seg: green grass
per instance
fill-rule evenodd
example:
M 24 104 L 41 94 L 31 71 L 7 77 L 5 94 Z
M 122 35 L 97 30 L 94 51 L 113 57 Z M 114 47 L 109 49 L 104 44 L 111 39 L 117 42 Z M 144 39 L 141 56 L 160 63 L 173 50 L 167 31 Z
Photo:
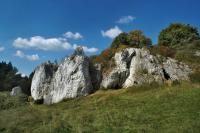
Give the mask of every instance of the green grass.
M 132 88 L 116 90 L 101 90 L 89 96 L 77 99 L 70 100 L 66 100 L 60 103 L 48 106 L 46 105 L 32 105 L 29 103 L 24 103 L 23 99 L 9 97 L 6 93 L 0 93 L 0 107 L 4 107 L 0 111 L 0 132 L 20 132 L 18 133 L 27 132 L 45 133 L 68 132 L 79 133 L 83 132 L 90 133 L 98 132 L 107 133 L 113 132 L 114 133 L 123 133 L 121 132 L 130 133 L 139 132 L 173 133 L 180 132 L 191 133 L 200 131 L 200 86 L 186 82 L 184 82 L 179 85 L 175 85 L 171 87 L 166 87 L 155 84 Z M 8 107 L 5 105 L 13 105 Z M 17 99 L 19 100 L 12 100 Z

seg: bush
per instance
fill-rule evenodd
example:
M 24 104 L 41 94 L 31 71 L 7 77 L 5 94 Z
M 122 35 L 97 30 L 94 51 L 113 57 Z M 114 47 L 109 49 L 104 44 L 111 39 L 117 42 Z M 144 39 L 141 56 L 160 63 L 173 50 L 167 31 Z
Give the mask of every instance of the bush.
M 111 45 L 111 48 L 117 48 L 121 45 L 128 45 L 128 37 L 127 39 L 128 35 L 128 34 L 124 32 L 120 34 L 114 39 L 114 40 Z
M 194 50 L 200 50 L 200 40 L 197 40 L 193 41 L 193 42 L 189 44 L 188 48 Z
M 159 35 L 158 41 L 158 45 L 163 46 L 168 46 L 174 48 L 178 48 L 199 39 L 200 38 L 199 35 L 197 28 L 189 25 L 178 23 L 174 23 L 172 24 L 171 24 L 166 28 L 161 31 Z
M 200 71 L 199 71 L 192 73 L 190 76 L 190 78 L 191 82 L 196 83 L 200 83 Z
M 118 48 L 122 45 L 126 45 L 132 47 L 138 47 L 151 46 L 152 44 L 152 43 L 151 39 L 145 36 L 141 30 L 136 30 L 132 31 L 128 33 L 122 33 L 117 36 L 112 43 L 111 48 Z
M 175 49 L 164 46 L 154 46 L 150 48 L 150 50 L 151 54 L 156 55 L 157 54 L 161 55 L 165 57 L 169 57 L 174 58 L 176 53 L 176 50 Z
M 92 56 L 90 57 L 91 63 L 95 64 L 96 63 L 100 63 L 102 65 L 103 73 L 108 72 L 106 71 L 110 71 L 110 69 L 112 69 L 115 65 L 115 61 L 114 63 L 113 57 L 117 50 L 118 49 L 111 48 L 107 48 L 109 49 L 106 49 L 103 51 L 102 52 L 100 55 L 96 56 Z

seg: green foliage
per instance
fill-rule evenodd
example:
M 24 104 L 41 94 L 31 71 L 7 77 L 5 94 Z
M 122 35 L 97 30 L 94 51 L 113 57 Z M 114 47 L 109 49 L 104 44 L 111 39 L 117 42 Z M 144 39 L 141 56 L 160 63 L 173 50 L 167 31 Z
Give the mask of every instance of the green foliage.
M 171 24 L 166 28 L 161 31 L 159 35 L 158 41 L 158 45 L 162 46 L 166 46 L 174 48 L 178 48 L 188 44 L 194 41 L 199 39 L 200 38 L 199 35 L 197 28 L 194 27 L 189 25 L 178 23 L 175 23 Z
M 161 55 L 165 57 L 169 57 L 174 58 L 176 53 L 176 50 L 175 49 L 164 46 L 153 46 L 149 48 L 150 51 L 152 55 L 156 55 L 157 54 Z
M 128 38 L 128 42 L 130 46 L 138 47 L 151 46 L 152 44 L 152 42 L 150 38 L 145 37 L 145 36 L 141 30 L 135 30 L 130 32 L 129 31 Z
M 17 68 L 12 65 L 11 62 L 7 63 L 5 62 L 1 62 L 0 65 L 0 91 L 11 91 L 13 87 L 18 86 L 20 86 L 21 87 L 23 92 L 30 95 L 30 89 L 31 81 L 33 74 L 29 77 L 31 78 L 26 77 L 22 77 L 21 74 L 16 73 L 18 72 Z
M 112 43 L 111 48 L 118 48 L 122 45 L 126 45 L 132 47 L 138 47 L 151 46 L 152 44 L 152 43 L 151 39 L 146 37 L 141 30 L 136 30 L 132 31 L 128 33 L 122 33 L 117 36 Z
M 196 40 L 194 41 L 188 45 L 188 49 L 195 50 L 200 50 L 200 40 Z
M 128 34 L 124 32 L 120 34 L 114 39 L 114 40 L 111 45 L 112 48 L 117 48 L 121 45 L 128 45 L 128 37 L 127 39 L 128 35 Z
M 196 71 L 198 72 L 193 72 L 190 76 L 190 80 L 194 83 L 199 83 L 200 85 L 200 71 Z

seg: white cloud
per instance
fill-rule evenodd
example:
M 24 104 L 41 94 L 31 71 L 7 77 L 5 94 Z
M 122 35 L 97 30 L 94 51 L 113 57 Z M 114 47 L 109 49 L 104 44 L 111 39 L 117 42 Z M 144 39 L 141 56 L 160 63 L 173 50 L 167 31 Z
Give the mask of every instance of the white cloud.
M 26 57 L 25 56 L 25 55 L 22 51 L 18 50 L 17 50 L 15 54 L 15 56 L 22 58 Z
M 93 47 L 91 48 L 85 47 L 87 46 L 82 46 L 84 51 L 89 53 L 93 53 L 98 51 L 98 49 Z M 73 47 L 75 49 L 79 46 L 81 45 L 74 44 Z
M 0 52 L 4 51 L 6 49 L 4 47 L 0 47 Z
M 124 16 L 120 18 L 117 22 L 117 23 L 122 24 L 127 24 L 131 22 L 137 18 L 135 17 L 128 15 L 130 16 Z
M 110 29 L 106 31 L 103 31 L 102 29 L 101 33 L 103 37 L 108 37 L 112 39 L 113 39 L 121 33 L 122 33 L 122 31 L 118 26 L 114 26 L 116 27 Z
M 31 61 L 35 61 L 40 59 L 39 58 L 38 54 L 35 54 L 31 55 L 26 55 L 26 58 Z
M 65 33 L 64 32 L 63 36 L 70 39 L 77 39 L 75 40 L 79 39 L 82 39 L 84 37 L 79 33 L 78 32 L 74 33 L 69 31 Z
M 23 38 L 19 37 L 15 40 L 14 39 L 13 45 L 14 47 L 24 49 L 37 49 L 47 51 L 51 51 L 66 50 L 70 50 L 74 49 L 75 43 L 74 45 L 68 42 L 66 38 L 45 38 L 40 36 L 36 36 L 28 39 L 27 38 Z M 85 52 L 90 52 L 88 53 L 96 52 L 99 50 L 96 48 L 89 48 L 86 46 L 82 46 Z M 17 51 L 19 52 L 15 54 L 19 54 L 18 56 L 22 54 L 21 51 Z M 32 56 L 33 59 L 38 56 Z M 26 58 L 30 58 L 32 57 L 28 57 Z
M 35 61 L 40 59 L 38 55 L 39 54 L 27 55 L 22 52 L 23 51 L 17 50 L 15 54 L 15 56 L 22 58 L 24 58 L 30 61 Z
M 28 77 L 26 74 L 22 73 L 21 72 L 21 76 L 24 77 Z
M 32 48 L 48 51 L 53 50 L 51 51 L 66 49 L 70 49 L 71 47 L 70 43 L 69 43 L 65 40 L 61 38 L 46 38 L 39 36 L 34 36 L 29 39 L 25 38 L 22 38 L 20 37 L 15 40 L 14 41 L 13 43 L 14 47 L 19 48 Z

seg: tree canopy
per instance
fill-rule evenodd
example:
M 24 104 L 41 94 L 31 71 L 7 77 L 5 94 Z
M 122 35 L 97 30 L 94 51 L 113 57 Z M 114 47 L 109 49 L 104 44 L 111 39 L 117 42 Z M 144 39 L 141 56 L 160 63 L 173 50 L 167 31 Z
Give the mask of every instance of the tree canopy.
M 197 28 L 192 26 L 180 23 L 174 23 L 172 24 L 171 24 L 166 28 L 161 31 L 158 38 L 158 45 L 161 46 L 166 46 L 170 47 L 175 48 L 182 46 L 187 45 L 187 44 L 199 39 L 200 38 L 199 35 Z
M 119 34 L 114 40 L 112 43 L 111 47 L 113 48 L 117 48 L 121 45 L 127 45 L 133 47 L 139 47 L 148 46 L 152 45 L 152 42 L 150 38 L 146 37 L 142 31 L 140 30 L 132 30 L 134 31 L 130 31 L 129 33 L 122 32 L 124 33 Z

